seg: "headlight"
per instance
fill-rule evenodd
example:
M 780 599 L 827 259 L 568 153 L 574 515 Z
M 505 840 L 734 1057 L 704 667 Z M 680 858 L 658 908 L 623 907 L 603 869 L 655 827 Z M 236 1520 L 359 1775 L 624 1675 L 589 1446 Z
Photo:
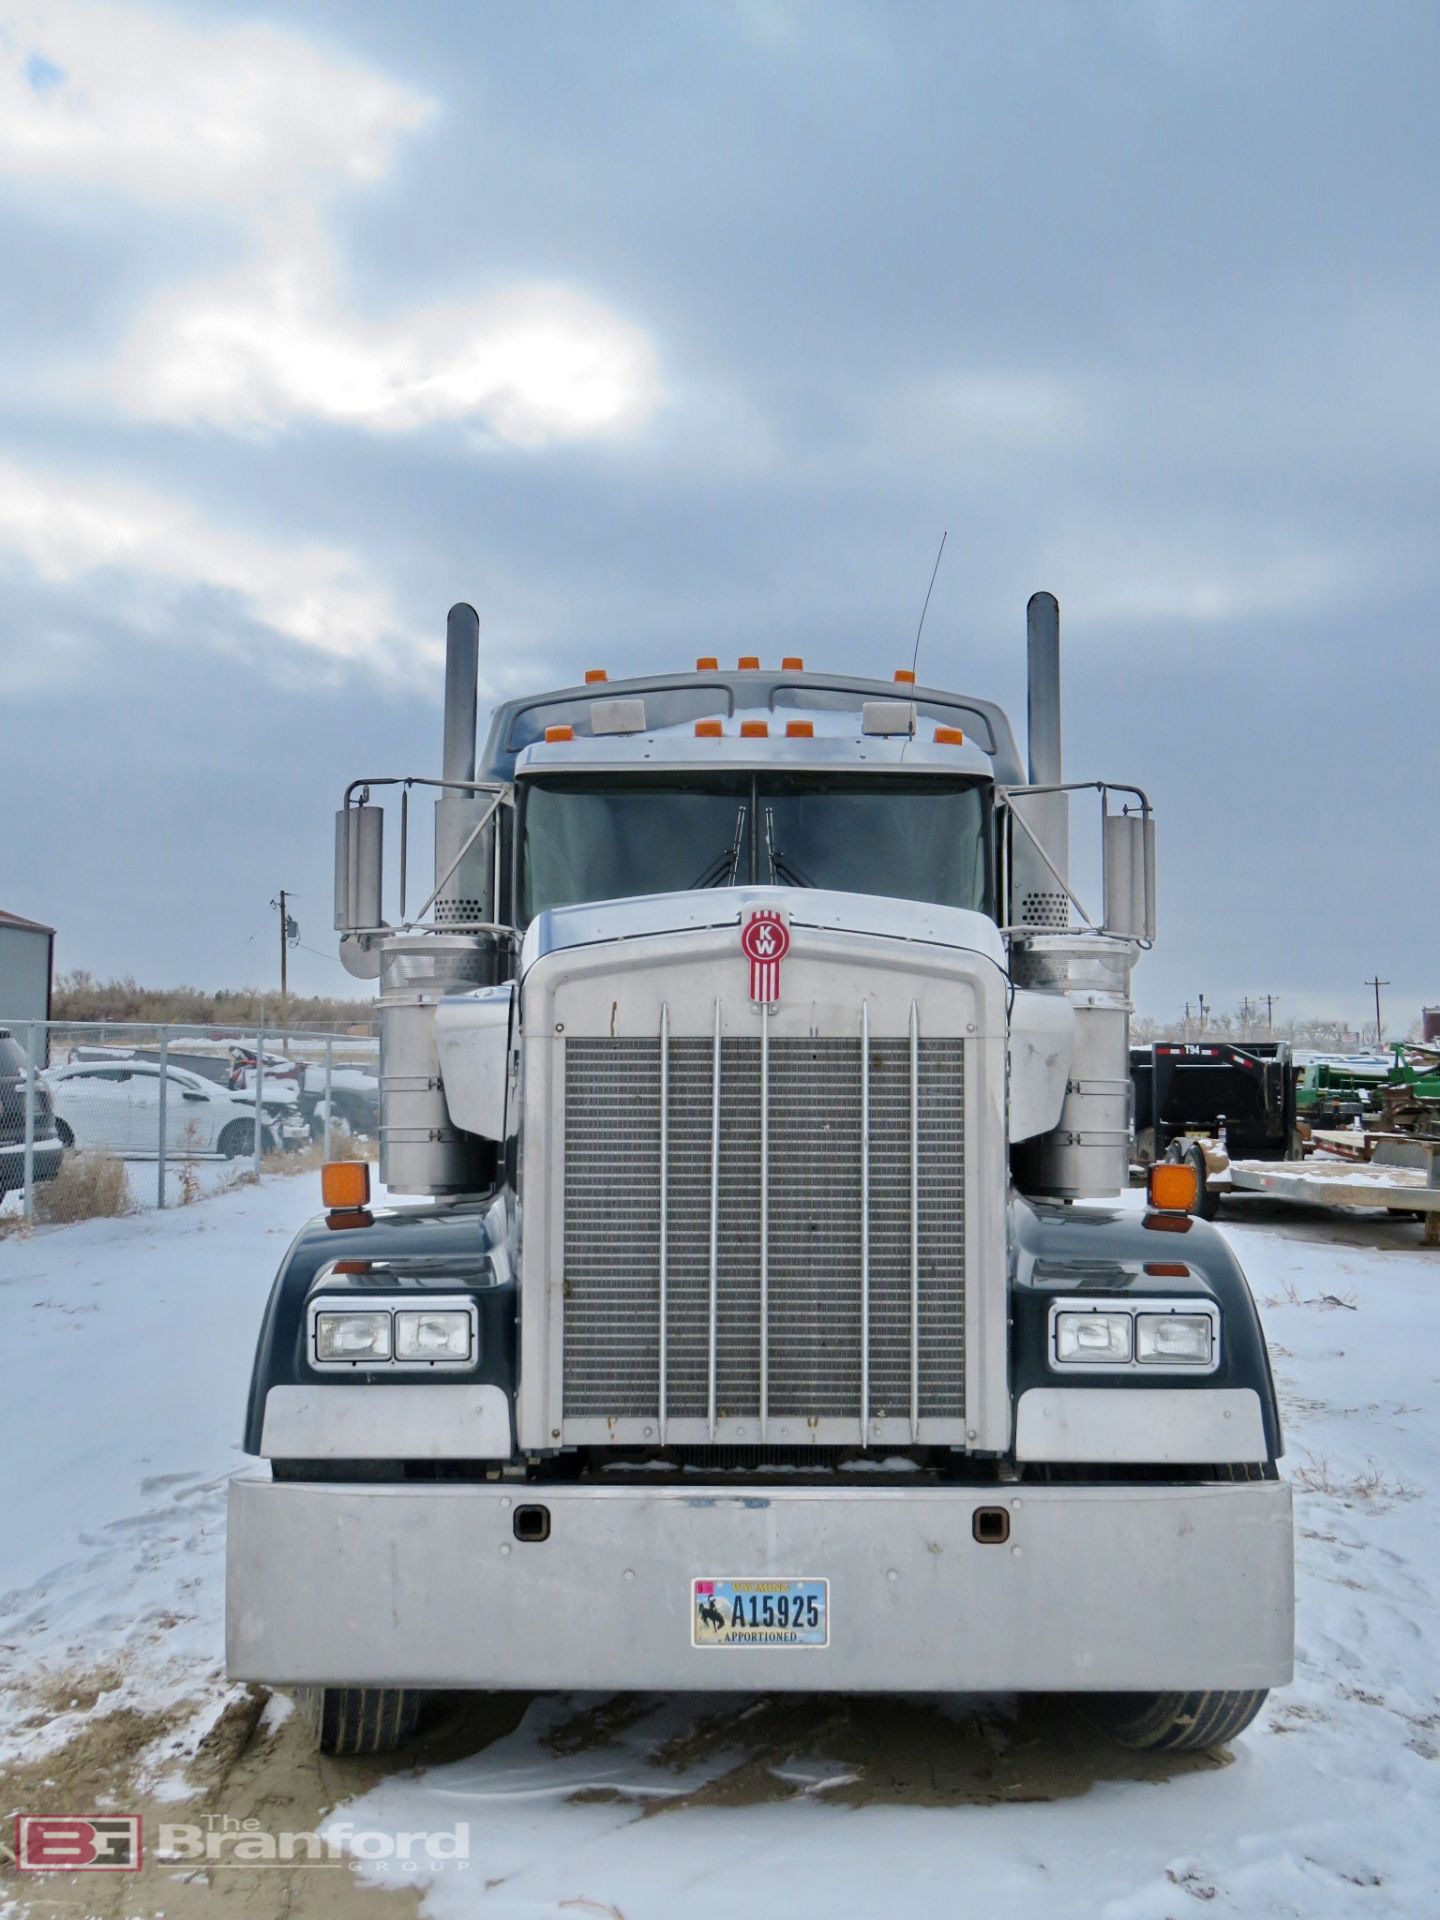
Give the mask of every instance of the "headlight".
M 1213 1358 L 1213 1328 L 1209 1315 L 1180 1313 L 1140 1313 L 1136 1319 L 1136 1358 L 1142 1364 L 1176 1366 L 1210 1366 Z
M 391 1354 L 391 1317 L 388 1312 L 370 1311 L 323 1311 L 316 1314 L 314 1324 L 316 1359 L 327 1362 L 361 1362 L 367 1360 L 388 1360 Z
M 398 1311 L 395 1316 L 395 1356 L 397 1360 L 432 1361 L 467 1361 L 471 1356 L 471 1315 L 465 1310 Z
M 1132 1356 L 1132 1316 L 1127 1312 L 1060 1312 L 1055 1317 L 1055 1357 L 1058 1364 L 1085 1365 L 1127 1364 Z

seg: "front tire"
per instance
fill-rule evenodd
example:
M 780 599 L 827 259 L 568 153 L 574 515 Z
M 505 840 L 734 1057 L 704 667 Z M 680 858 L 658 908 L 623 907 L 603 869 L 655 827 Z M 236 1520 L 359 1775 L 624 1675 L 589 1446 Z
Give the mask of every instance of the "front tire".
M 1121 1746 L 1136 1751 L 1197 1752 L 1225 1745 L 1242 1733 L 1255 1719 L 1268 1696 L 1268 1690 L 1251 1691 L 1210 1691 L 1112 1694 L 1077 1697 L 1077 1704 L 1084 1715 Z
M 302 1688 L 296 1698 L 319 1752 L 339 1756 L 373 1755 L 392 1752 L 415 1733 L 423 1693 L 416 1689 L 341 1687 Z
M 73 1150 L 75 1143 L 73 1131 L 66 1122 L 58 1118 L 55 1122 L 55 1133 L 62 1146 L 65 1150 Z
M 246 1120 L 237 1120 L 227 1124 L 220 1134 L 217 1144 L 217 1150 L 227 1161 L 253 1155 L 255 1148 L 255 1124 Z

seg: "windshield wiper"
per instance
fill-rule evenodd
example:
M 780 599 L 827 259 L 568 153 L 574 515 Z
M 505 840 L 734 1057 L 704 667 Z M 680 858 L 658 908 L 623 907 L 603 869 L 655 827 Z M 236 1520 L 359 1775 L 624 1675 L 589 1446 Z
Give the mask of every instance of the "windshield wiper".
M 738 810 L 733 839 L 729 847 L 707 865 L 696 879 L 689 884 L 689 890 L 735 885 L 743 846 L 747 808 L 743 803 Z
M 771 882 L 781 881 L 792 886 L 813 887 L 815 883 L 794 863 L 790 861 L 774 844 L 774 827 L 773 808 L 767 807 L 765 813 L 766 850 L 769 863 Z

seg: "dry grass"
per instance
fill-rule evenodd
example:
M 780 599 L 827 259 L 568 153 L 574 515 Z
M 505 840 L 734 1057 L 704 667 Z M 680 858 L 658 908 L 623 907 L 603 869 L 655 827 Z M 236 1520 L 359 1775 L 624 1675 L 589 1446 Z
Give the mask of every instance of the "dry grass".
M 1291 1477 L 1294 1485 L 1302 1491 L 1322 1494 L 1340 1500 L 1346 1504 L 1415 1499 L 1419 1492 L 1399 1481 L 1387 1481 L 1379 1468 L 1372 1461 L 1363 1472 L 1346 1476 L 1333 1472 L 1327 1458 L 1316 1461 L 1313 1457 L 1294 1469 Z
M 36 1183 L 34 1194 L 34 1218 L 41 1224 L 64 1224 L 83 1220 L 118 1218 L 136 1211 L 123 1162 L 118 1157 L 101 1152 L 67 1153 L 54 1180 Z
M 285 1175 L 317 1174 L 327 1162 L 322 1139 L 296 1151 L 271 1152 L 263 1157 L 261 1173 Z M 332 1137 L 331 1158 L 337 1160 L 362 1160 L 374 1163 L 378 1161 L 378 1143 L 371 1138 L 342 1133 L 337 1130 Z

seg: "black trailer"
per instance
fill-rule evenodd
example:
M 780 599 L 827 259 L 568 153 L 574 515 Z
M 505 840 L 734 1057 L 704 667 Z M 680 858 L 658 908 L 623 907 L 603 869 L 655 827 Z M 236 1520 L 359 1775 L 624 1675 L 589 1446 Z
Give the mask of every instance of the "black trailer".
M 1296 1121 L 1297 1074 L 1288 1042 L 1243 1043 L 1208 1041 L 1195 1043 L 1161 1042 L 1129 1050 L 1134 1098 L 1135 1158 L 1143 1165 L 1187 1154 L 1187 1141 L 1199 1138 L 1222 1140 L 1231 1159 L 1282 1161 L 1301 1157 L 1301 1144 Z M 1196 1149 L 1197 1164 L 1203 1164 L 1203 1155 Z

